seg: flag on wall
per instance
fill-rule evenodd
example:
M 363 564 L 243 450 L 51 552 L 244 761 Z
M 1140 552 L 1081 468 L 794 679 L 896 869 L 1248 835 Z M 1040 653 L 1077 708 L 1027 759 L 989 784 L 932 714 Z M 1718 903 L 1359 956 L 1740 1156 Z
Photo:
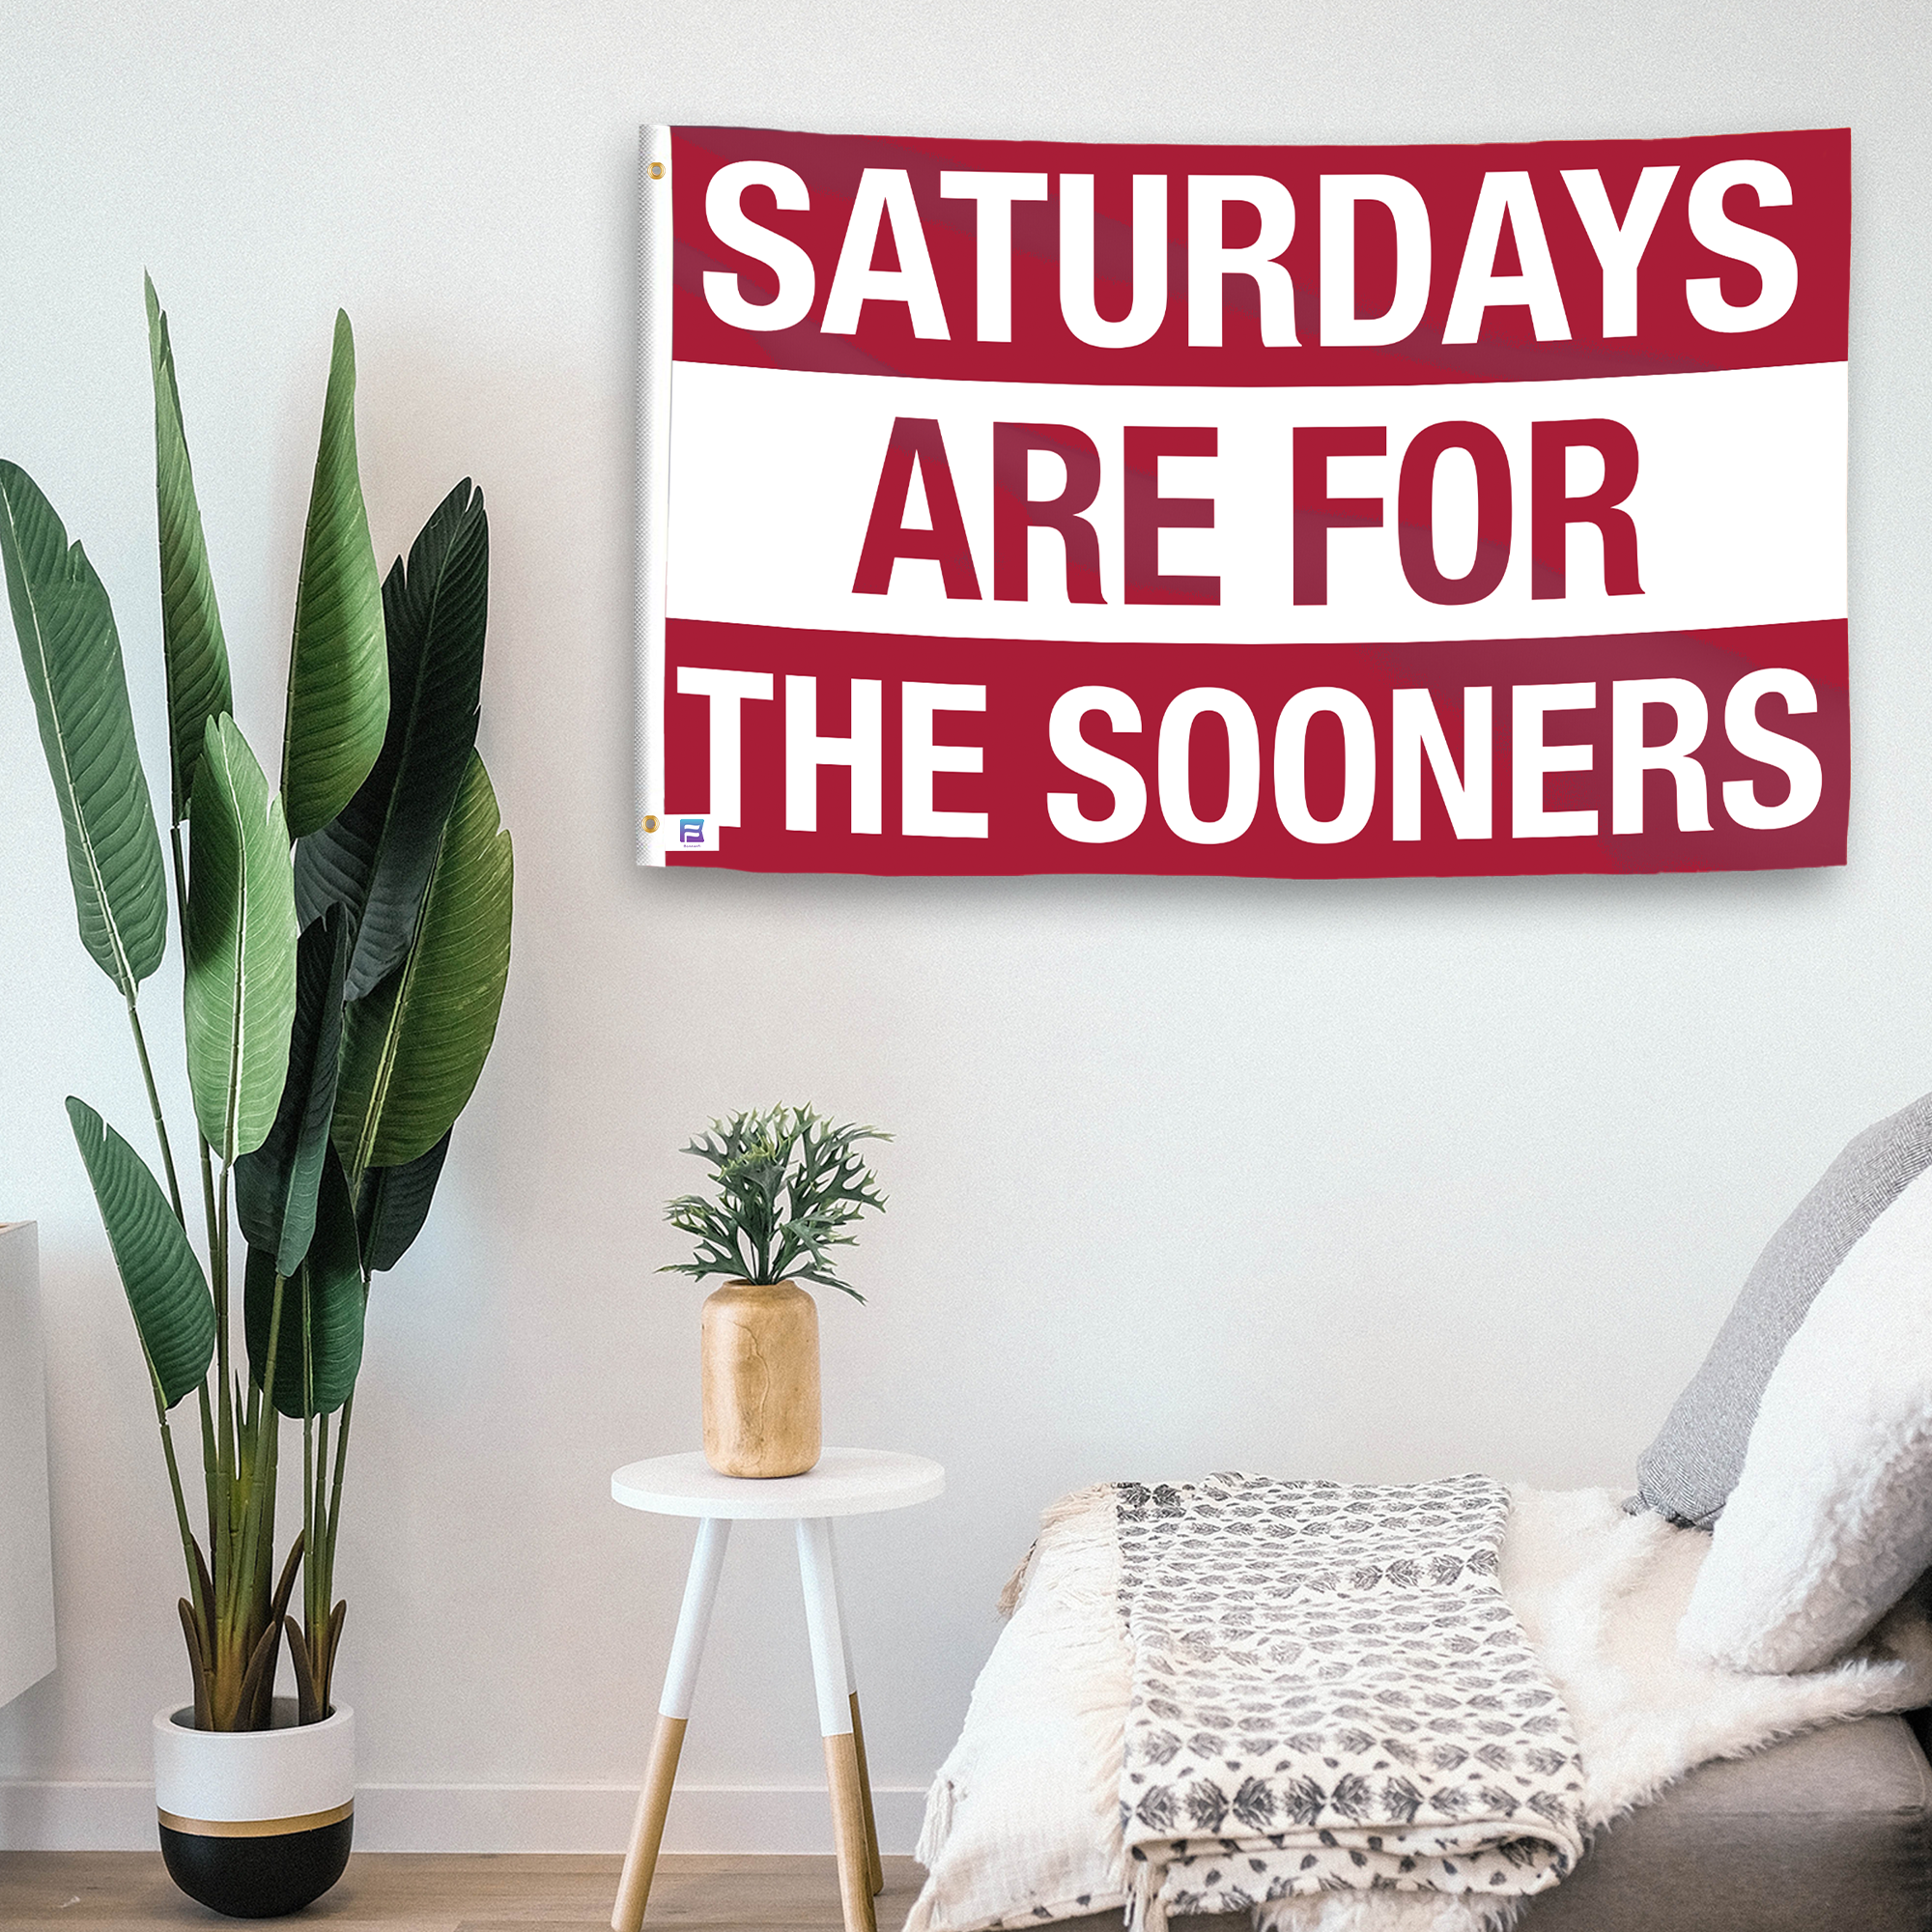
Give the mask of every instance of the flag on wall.
M 1114 872 L 1326 876 L 1694 870 L 1842 865 L 1848 793 L 1845 487 L 1850 134 L 1842 129 L 1654 140 L 1379 148 L 1171 146 L 891 139 L 735 128 L 648 128 L 643 134 L 639 859 L 648 864 L 871 873 Z

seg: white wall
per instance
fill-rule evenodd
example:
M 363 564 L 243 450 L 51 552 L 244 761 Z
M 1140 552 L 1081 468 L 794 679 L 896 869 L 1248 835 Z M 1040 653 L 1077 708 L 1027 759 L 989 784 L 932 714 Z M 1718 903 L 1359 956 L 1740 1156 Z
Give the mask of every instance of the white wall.
M 697 1173 L 671 1150 L 713 1111 L 795 1095 L 898 1130 L 882 1162 L 894 1202 L 858 1262 L 872 1305 L 824 1309 L 829 1435 L 937 1455 L 952 1480 L 943 1503 L 854 1527 L 848 1564 L 879 1783 L 916 1789 L 947 1749 L 996 1626 L 990 1605 L 1042 1502 L 1088 1480 L 1234 1466 L 1378 1480 L 1481 1467 L 1555 1484 L 1624 1480 L 1771 1229 L 1850 1132 L 1932 1085 L 1927 609 L 1927 10 L 1922 6 L 1318 0 L 1209 6 L 983 0 L 301 6 L 15 8 L 0 45 L 0 445 L 47 488 L 115 591 L 154 774 L 162 773 L 143 264 L 166 300 L 245 727 L 272 756 L 296 558 L 334 305 L 356 322 L 364 480 L 385 560 L 462 473 L 488 491 L 496 561 L 483 741 L 518 845 L 518 940 L 502 1030 L 423 1239 L 374 1305 L 340 1574 L 351 1602 L 339 1689 L 359 1711 L 365 1780 L 393 1788 L 364 1807 L 369 1835 L 392 1844 L 614 1842 L 629 1800 L 640 1766 L 690 1532 L 610 1504 L 612 1465 L 696 1441 L 696 1290 L 651 1269 L 675 1254 L 658 1206 Z M 1655 134 L 1850 123 L 1855 128 L 1852 866 L 1815 874 L 1343 884 L 1125 879 L 924 882 L 638 873 L 630 839 L 636 127 L 647 119 L 1020 137 L 1384 140 Z M 142 1370 L 59 1102 L 75 1090 L 135 1133 L 142 1104 L 114 993 L 76 946 L 55 815 L 11 643 L 0 657 L 0 1214 L 40 1220 L 49 1354 L 61 1668 L 0 1717 L 0 1843 L 141 1836 L 148 1716 L 184 1690 L 172 1534 Z M 684 1808 L 683 1842 L 810 1843 L 810 1806 L 729 1793 L 821 1782 L 802 1625 L 781 1540 L 740 1536 L 685 1762 L 720 1798 Z M 178 1065 L 173 960 L 145 1001 L 162 1061 Z

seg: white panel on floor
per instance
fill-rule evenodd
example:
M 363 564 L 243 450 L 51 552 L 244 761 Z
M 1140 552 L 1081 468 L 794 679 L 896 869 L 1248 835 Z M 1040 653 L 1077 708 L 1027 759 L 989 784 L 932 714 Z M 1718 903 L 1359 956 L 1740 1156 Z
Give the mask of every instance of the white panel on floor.
M 0 1705 L 8 1702 L 53 1669 L 56 1662 L 51 1554 L 43 1347 L 41 1322 L 36 1225 L 30 1222 L 0 1224 Z

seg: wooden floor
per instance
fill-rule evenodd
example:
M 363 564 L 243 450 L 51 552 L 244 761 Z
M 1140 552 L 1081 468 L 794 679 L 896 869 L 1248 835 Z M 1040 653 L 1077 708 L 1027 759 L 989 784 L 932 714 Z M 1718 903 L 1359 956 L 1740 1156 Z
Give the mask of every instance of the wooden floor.
M 356 1853 L 339 1885 L 290 1924 L 327 1925 L 333 1932 L 521 1932 L 529 1927 L 570 1928 L 570 1932 L 607 1932 L 621 1860 L 613 1856 L 503 1855 L 408 1855 Z M 22 1932 L 106 1932 L 156 1923 L 214 1927 L 235 1924 L 190 1902 L 172 1886 L 157 1853 L 0 1853 L 0 1925 Z M 817 1932 L 841 1926 L 836 1863 L 832 1858 L 665 1856 L 660 1862 L 644 1925 L 705 1932 Z M 897 1932 L 918 1890 L 922 1870 L 910 1858 L 887 1858 L 885 1890 L 875 1902 L 880 1932 Z

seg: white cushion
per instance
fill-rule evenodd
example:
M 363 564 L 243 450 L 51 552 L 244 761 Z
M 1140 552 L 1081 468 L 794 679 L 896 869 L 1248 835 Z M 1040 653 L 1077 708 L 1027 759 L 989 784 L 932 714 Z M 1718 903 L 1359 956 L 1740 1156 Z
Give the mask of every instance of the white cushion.
M 1932 1564 L 1932 1170 L 1917 1178 L 1873 1223 L 1820 1291 L 1766 1384 L 1738 1483 L 1729 1498 L 1679 1632 L 1680 1650 L 1738 1671 L 1791 1673 L 1818 1669 L 1861 1638 Z

